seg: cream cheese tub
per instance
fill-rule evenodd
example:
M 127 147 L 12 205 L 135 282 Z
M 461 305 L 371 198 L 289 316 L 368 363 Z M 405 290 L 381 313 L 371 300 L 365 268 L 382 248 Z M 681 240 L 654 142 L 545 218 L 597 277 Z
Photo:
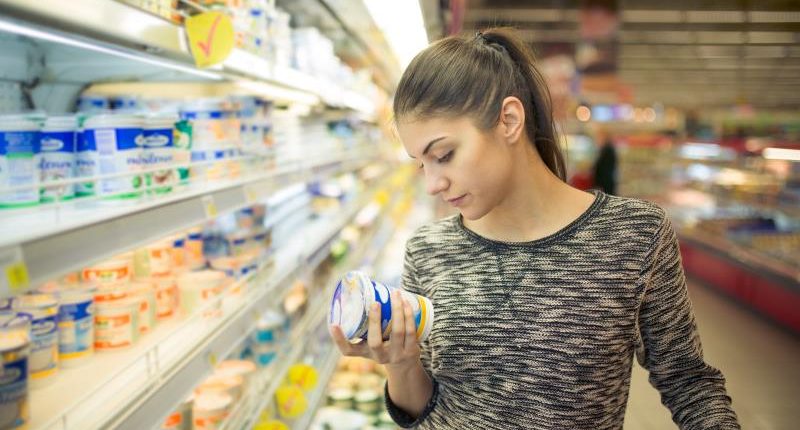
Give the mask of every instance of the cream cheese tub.
M 163 277 L 153 277 L 148 279 L 155 284 L 156 292 L 156 316 L 158 320 L 162 320 L 170 318 L 175 315 L 178 307 L 179 297 L 179 293 L 173 276 L 167 276 Z
M 14 308 L 17 312 L 30 315 L 31 319 L 31 350 L 29 360 L 29 368 L 32 388 L 44 387 L 52 382 L 58 371 L 58 354 L 59 344 L 57 320 L 59 305 L 55 297 L 48 294 L 26 294 L 14 298 Z
M 253 362 L 244 360 L 227 360 L 219 363 L 214 371 L 214 375 L 221 376 L 238 376 L 243 378 L 244 382 L 244 391 L 250 388 L 253 382 L 253 377 L 258 367 Z
M 141 173 L 143 148 L 145 144 L 142 128 L 143 122 L 141 118 L 131 115 L 96 115 L 88 118 L 84 124 L 84 148 L 96 162 L 96 175 L 103 175 L 122 174 L 120 176 L 98 180 L 94 190 L 97 195 L 110 199 L 134 199 L 140 197 L 143 186 L 143 181 Z
M 164 276 L 170 274 L 172 265 L 172 256 L 173 242 L 165 240 L 143 248 L 139 249 L 134 252 L 133 264 L 134 268 L 134 273 L 137 278 L 144 278 L 152 276 Z
M 71 179 L 75 177 L 76 151 L 76 138 L 77 118 L 73 116 L 48 117 L 41 131 L 41 151 L 39 164 L 40 170 L 40 179 L 43 186 L 41 190 L 41 202 L 48 202 L 72 199 L 75 195 L 75 188 L 73 184 L 52 186 L 46 186 L 51 182 Z
M 218 392 L 208 392 L 201 395 L 196 395 L 194 398 L 192 412 L 193 430 L 216 430 L 221 428 L 223 422 L 227 417 L 231 409 L 233 402 L 233 398 L 229 395 Z
M 21 429 L 26 428 L 29 420 L 29 398 L 28 383 L 30 344 L 29 334 L 31 327 L 31 319 L 29 315 L 21 314 L 11 311 L 1 311 L 0 316 L 0 429 Z
M 161 430 L 192 430 L 192 399 L 190 398 L 181 403 L 172 414 L 168 416 L 162 424 Z
M 391 293 L 396 290 L 400 291 L 403 297 L 411 306 L 417 329 L 417 340 L 424 341 L 429 336 L 434 320 L 434 311 L 432 303 L 428 298 L 408 292 L 404 290 L 388 286 L 372 280 L 362 272 L 350 271 L 338 283 L 334 291 L 329 316 L 329 325 L 336 325 L 340 326 L 346 338 L 352 342 L 356 342 L 367 339 L 369 310 L 373 303 L 378 303 L 381 308 L 381 327 L 383 340 L 388 340 L 391 330 L 392 307 L 391 298 Z
M 99 351 L 106 350 L 114 350 L 131 346 L 139 339 L 139 326 L 140 300 L 126 298 L 124 299 L 101 302 L 96 303 L 95 328 L 95 349 Z
M 149 169 L 161 167 L 165 169 L 147 173 L 145 176 L 149 192 L 159 194 L 170 192 L 176 180 L 176 172 L 168 167 L 174 162 L 175 149 L 174 126 L 179 118 L 168 116 L 155 116 L 145 118 L 143 130 L 144 142 L 142 157 L 142 168 Z
M 195 396 L 199 396 L 209 392 L 218 392 L 230 395 L 234 402 L 238 401 L 242 396 L 244 390 L 245 382 L 243 377 L 239 375 L 234 375 L 216 374 L 216 373 L 205 379 L 194 391 Z
M 157 319 L 157 294 L 155 286 L 152 282 L 146 281 L 134 281 L 130 284 L 131 296 L 139 301 L 139 330 L 140 334 L 148 333 L 154 329 Z
M 124 283 L 129 282 L 132 276 L 133 268 L 130 260 L 121 258 L 116 258 L 84 269 L 82 272 L 82 277 L 84 281 L 94 282 L 99 285 L 104 285 Z
M 180 293 L 180 306 L 184 315 L 188 316 L 193 314 L 197 310 L 216 298 L 222 291 L 227 280 L 227 276 L 224 272 L 211 270 L 204 270 L 193 272 L 187 272 L 177 277 L 177 282 Z M 217 307 L 209 311 L 207 315 L 216 314 Z
M 0 193 L 0 209 L 31 206 L 37 205 L 40 199 L 38 186 L 40 181 L 39 162 L 41 147 L 39 124 L 23 115 L 14 115 L 12 116 L 0 116 L 0 189 L 15 187 L 25 187 L 12 191 Z
M 59 363 L 62 368 L 73 367 L 84 363 L 90 358 L 94 350 L 94 296 L 97 289 L 91 285 L 81 286 L 64 287 L 57 284 L 48 284 L 40 288 L 41 292 L 55 295 L 59 302 L 58 322 L 59 342 Z

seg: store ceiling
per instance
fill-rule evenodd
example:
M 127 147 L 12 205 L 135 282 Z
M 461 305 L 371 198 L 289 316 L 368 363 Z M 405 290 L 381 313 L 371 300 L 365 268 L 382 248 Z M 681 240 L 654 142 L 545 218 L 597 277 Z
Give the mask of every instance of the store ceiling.
M 618 0 L 619 12 L 617 72 L 618 79 L 632 89 L 634 102 L 638 104 L 662 103 L 669 106 L 692 107 L 722 107 L 744 102 L 759 107 L 795 108 L 800 106 L 800 0 L 727 0 L 705 1 L 679 0 Z M 546 53 L 555 47 L 573 44 L 579 40 L 578 12 L 583 2 L 576 0 L 467 0 L 462 30 L 469 32 L 495 25 L 509 25 L 519 28 L 538 53 Z

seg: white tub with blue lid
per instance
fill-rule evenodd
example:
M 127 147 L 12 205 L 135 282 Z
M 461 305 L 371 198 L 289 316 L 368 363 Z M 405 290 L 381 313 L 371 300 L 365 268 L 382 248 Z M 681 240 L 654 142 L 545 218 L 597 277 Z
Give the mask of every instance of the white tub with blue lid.
M 101 175 L 121 174 L 117 177 L 101 179 L 96 182 L 95 193 L 99 196 L 110 199 L 134 199 L 140 197 L 143 188 L 142 167 L 142 155 L 145 144 L 142 127 L 143 123 L 141 118 L 131 115 L 96 115 L 88 118 L 84 125 L 84 149 L 88 156 L 96 160 L 96 174 Z
M 175 161 L 175 125 L 178 120 L 177 116 L 155 116 L 145 118 L 143 130 L 144 142 L 142 157 L 142 167 L 146 170 L 164 166 L 164 170 L 149 172 L 145 175 L 146 181 L 149 191 L 157 193 L 163 193 L 171 191 L 170 185 L 174 184 L 177 178 L 175 169 L 170 168 Z
M 26 314 L 21 314 L 10 310 L 0 311 L 0 429 L 19 429 L 26 428 L 29 421 L 29 384 L 28 379 L 29 367 L 31 317 Z
M 54 296 L 47 294 L 25 294 L 17 297 L 13 300 L 13 309 L 20 313 L 30 315 L 32 319 L 31 324 L 31 351 L 29 360 L 31 383 L 32 388 L 37 388 L 45 386 L 52 382 L 58 371 L 58 328 L 57 324 L 58 310 L 58 302 Z
M 32 206 L 39 203 L 39 183 L 40 132 L 40 126 L 34 119 L 21 115 L 10 115 L 8 116 L 0 116 L 0 208 L 8 208 Z M 2 191 L 3 189 L 15 187 L 14 191 Z
M 77 148 L 77 118 L 73 116 L 57 116 L 47 118 L 41 131 L 40 179 L 42 184 L 40 197 L 42 202 L 49 202 L 57 200 L 67 200 L 75 197 L 75 187 L 71 184 L 48 186 L 49 182 L 68 180 L 75 177 L 75 171 Z

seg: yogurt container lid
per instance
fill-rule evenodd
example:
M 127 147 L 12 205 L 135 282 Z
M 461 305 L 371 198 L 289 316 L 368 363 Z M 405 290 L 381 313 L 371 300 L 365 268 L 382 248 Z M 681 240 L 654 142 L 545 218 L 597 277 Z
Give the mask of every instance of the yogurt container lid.
M 58 301 L 54 295 L 50 294 L 32 294 L 24 294 L 15 298 L 14 303 L 14 308 L 25 309 L 45 309 L 59 306 L 58 305 Z
M 86 268 L 83 270 L 94 271 L 111 270 L 115 269 L 126 268 L 130 268 L 131 264 L 132 264 L 130 260 L 126 258 L 117 258 L 115 259 L 107 260 Z
M 353 271 L 347 273 L 337 284 L 333 294 L 329 315 L 329 325 L 339 325 L 347 339 L 352 339 L 359 336 L 358 330 L 363 327 L 367 316 L 367 288 L 371 289 L 372 282 L 362 272 Z
M 78 125 L 78 121 L 77 117 L 73 115 L 67 116 L 52 116 L 47 118 L 43 126 L 43 131 L 56 131 L 60 130 L 69 131 L 74 131 Z
M 226 376 L 236 375 L 245 376 L 256 371 L 257 367 L 254 362 L 243 360 L 226 360 L 219 363 L 215 370 L 215 374 Z
M 107 127 L 118 127 L 141 128 L 143 121 L 141 117 L 129 114 L 100 114 L 88 117 L 84 123 L 84 128 L 88 129 L 92 128 Z
M 224 410 L 230 406 L 233 401 L 232 396 L 224 393 L 212 391 L 208 391 L 200 394 L 196 394 L 193 401 L 195 409 L 210 411 Z
M 93 283 L 85 283 L 74 285 L 63 285 L 56 282 L 49 282 L 39 287 L 37 291 L 47 294 L 52 294 L 58 299 L 61 304 L 69 303 L 70 304 L 92 300 L 97 288 Z
M 276 312 L 266 312 L 257 322 L 257 326 L 259 329 L 272 328 L 279 327 L 283 325 L 284 319 L 281 315 Z
M 0 131 L 37 131 L 40 127 L 39 123 L 28 115 L 20 114 L 13 115 L 0 115 Z

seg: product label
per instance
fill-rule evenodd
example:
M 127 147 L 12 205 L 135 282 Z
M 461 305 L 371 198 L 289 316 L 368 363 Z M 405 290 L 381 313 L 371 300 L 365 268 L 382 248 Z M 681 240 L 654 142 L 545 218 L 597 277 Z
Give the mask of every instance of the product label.
M 111 315 L 97 315 L 95 318 L 95 349 L 107 349 L 124 347 L 132 345 L 136 341 L 138 332 L 138 312 L 130 312 Z
M 142 153 L 142 167 L 145 169 L 156 167 L 168 166 L 174 162 L 175 149 L 174 142 L 174 137 L 172 128 L 166 128 L 164 129 L 148 129 L 144 130 L 144 134 L 145 144 Z M 159 187 L 159 185 L 169 184 L 175 181 L 175 174 L 173 170 L 169 169 L 161 171 L 151 172 L 147 174 L 148 185 L 152 187 L 158 187 L 152 191 L 163 192 L 170 190 L 166 187 Z
M 172 316 L 177 305 L 177 290 L 173 286 L 166 288 L 158 288 L 156 296 L 156 312 L 158 318 L 164 318 Z
M 26 356 L 13 361 L 2 361 L 2 373 L 0 373 L 0 410 L 2 410 L 2 414 L 0 414 L 0 428 L 7 429 L 23 428 L 26 425 L 29 417 L 28 394 L 28 360 Z
M 39 191 L 36 186 L 39 180 L 38 163 L 40 151 L 40 133 L 36 131 L 10 131 L 4 132 L 0 131 L 0 188 L 23 186 L 31 186 L 27 188 L 0 194 L 0 207 L 35 204 L 39 202 Z
M 86 134 L 82 129 L 76 133 L 76 147 L 77 149 L 75 171 L 75 176 L 82 178 L 86 177 L 91 178 L 97 175 L 98 163 L 98 154 L 94 143 L 94 139 L 85 139 Z M 85 182 L 76 184 L 75 189 L 76 195 L 81 196 L 89 196 L 94 194 L 94 182 Z
M 115 283 L 119 281 L 124 281 L 129 279 L 131 275 L 130 268 L 129 266 L 122 266 L 114 268 L 87 268 L 83 270 L 83 279 L 87 281 L 97 281 L 104 284 Z
M 89 352 L 93 349 L 94 307 L 93 302 L 90 300 L 84 303 L 66 304 L 61 305 L 59 309 L 59 351 L 61 359 L 67 359 L 76 358 Z
M 33 320 L 31 328 L 31 342 L 30 365 L 31 376 L 36 377 L 43 373 L 46 374 L 55 369 L 57 365 L 58 339 L 57 322 L 57 316 L 56 314 Z
M 97 194 L 114 197 L 129 197 L 136 196 L 135 192 L 142 188 L 142 178 L 135 173 L 141 170 L 142 162 L 142 147 L 146 144 L 141 128 L 104 128 L 102 129 L 87 129 L 84 138 L 89 141 L 88 145 L 96 147 L 98 155 L 98 171 L 99 175 L 128 174 L 120 177 L 100 180 L 98 185 Z
M 41 153 L 39 165 L 40 173 L 40 178 L 43 184 L 54 181 L 69 179 L 74 177 L 76 154 L 75 132 L 69 131 L 62 132 L 41 132 Z M 61 186 L 41 188 L 41 200 L 48 201 L 59 199 L 70 198 L 74 196 L 74 185 L 65 185 Z

